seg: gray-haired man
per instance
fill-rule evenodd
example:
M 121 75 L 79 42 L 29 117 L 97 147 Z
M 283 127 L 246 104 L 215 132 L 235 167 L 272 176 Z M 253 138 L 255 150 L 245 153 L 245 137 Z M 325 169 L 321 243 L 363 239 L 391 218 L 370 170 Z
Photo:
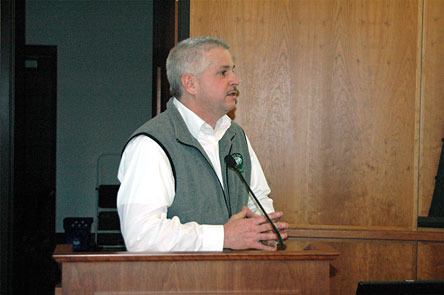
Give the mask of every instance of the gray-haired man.
M 264 217 L 256 213 L 256 204 L 249 197 L 248 191 L 235 172 L 228 168 L 223 161 L 225 155 L 235 153 L 243 159 L 242 172 L 263 206 L 270 215 L 285 239 L 288 223 L 278 222 L 283 212 L 275 212 L 269 195 L 270 191 L 259 162 L 242 128 L 231 120 L 226 114 L 235 108 L 238 98 L 238 86 L 240 81 L 234 71 L 234 63 L 227 44 L 221 40 L 213 37 L 198 37 L 184 40 L 171 50 L 167 60 L 167 74 L 173 96 L 168 103 L 166 111 L 144 124 L 132 135 L 124 149 L 118 174 L 121 183 L 117 203 L 123 237 L 128 251 L 219 251 L 225 248 L 275 250 L 276 235 Z

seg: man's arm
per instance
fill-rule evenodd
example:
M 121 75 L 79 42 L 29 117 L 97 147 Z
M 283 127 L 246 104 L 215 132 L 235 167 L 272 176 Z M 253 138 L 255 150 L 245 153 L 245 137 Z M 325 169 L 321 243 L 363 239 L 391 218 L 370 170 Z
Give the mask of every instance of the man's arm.
M 122 234 L 128 251 L 220 251 L 224 248 L 239 249 L 253 249 L 274 250 L 275 248 L 266 246 L 258 241 L 276 239 L 275 234 L 270 232 L 272 227 L 267 224 L 264 217 L 255 214 L 247 208 L 236 214 L 224 225 L 201 225 L 194 222 L 182 224 L 178 217 L 167 219 L 167 209 L 172 203 L 174 199 L 174 178 L 168 158 L 162 148 L 150 138 L 143 136 L 139 136 L 130 142 L 123 153 L 118 175 L 121 185 L 119 190 L 117 204 L 121 225 Z M 275 212 L 270 218 L 278 219 L 281 213 Z M 280 223 L 277 228 L 282 229 L 286 227 L 286 223 Z
M 194 222 L 182 224 L 177 216 L 171 219 L 167 219 L 167 209 L 172 203 L 174 199 L 174 178 L 168 158 L 160 146 L 151 139 L 145 136 L 139 136 L 131 141 L 127 146 L 123 154 L 119 169 L 118 177 L 121 183 L 118 195 L 117 206 L 120 218 L 122 234 L 124 238 L 126 246 L 129 251 L 221 251 L 223 247 L 223 225 L 200 225 Z
M 276 249 L 276 245 L 277 235 L 273 232 L 272 227 L 268 222 L 264 216 L 261 216 L 254 213 L 248 208 L 244 207 L 240 212 L 232 216 L 228 222 L 224 226 L 224 248 L 237 249 L 256 249 L 272 251 Z M 287 233 L 284 231 L 288 228 L 288 224 L 284 222 L 277 222 L 283 214 L 280 212 L 275 212 L 268 215 L 273 221 L 280 232 L 283 239 L 287 239 Z
M 232 216 L 227 224 L 224 225 L 225 236 L 224 239 L 224 247 L 234 249 L 239 249 L 252 248 L 264 250 L 276 250 L 277 238 L 266 218 L 262 216 L 262 212 L 252 197 L 249 197 L 248 204 L 248 208 L 244 208 L 241 212 Z M 250 187 L 265 210 L 273 222 L 280 232 L 282 238 L 286 240 L 287 236 L 286 230 L 289 224 L 285 222 L 278 222 L 283 215 L 283 212 L 274 212 L 273 201 L 269 196 L 271 191 L 269 187 L 259 161 L 249 141 L 248 137 L 246 137 L 249 151 L 252 168 L 251 172 Z M 244 237 L 241 239 L 237 238 L 240 236 Z
M 248 137 L 246 137 L 249 151 L 252 169 L 251 168 L 251 173 L 250 186 L 252 190 L 267 213 L 274 212 L 273 201 L 269 196 L 271 191 L 269 187 L 260 163 L 257 157 L 255 152 L 252 147 Z M 254 199 L 251 197 L 249 197 L 248 206 L 253 212 L 257 214 L 262 215 L 259 206 L 256 205 Z

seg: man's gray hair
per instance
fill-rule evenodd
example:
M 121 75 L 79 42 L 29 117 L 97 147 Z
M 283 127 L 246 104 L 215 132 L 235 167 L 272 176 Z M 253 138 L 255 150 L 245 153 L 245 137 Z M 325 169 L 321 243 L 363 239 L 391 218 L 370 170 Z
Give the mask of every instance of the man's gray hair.
M 170 86 L 171 95 L 179 99 L 181 98 L 183 91 L 181 80 L 181 76 L 186 73 L 193 74 L 198 74 L 204 71 L 207 66 L 207 64 L 204 58 L 204 52 L 214 48 L 220 47 L 225 49 L 229 49 L 229 46 L 222 40 L 218 38 L 209 36 L 203 36 L 199 37 L 194 37 L 186 39 L 177 44 L 169 53 L 166 63 L 167 76 Z

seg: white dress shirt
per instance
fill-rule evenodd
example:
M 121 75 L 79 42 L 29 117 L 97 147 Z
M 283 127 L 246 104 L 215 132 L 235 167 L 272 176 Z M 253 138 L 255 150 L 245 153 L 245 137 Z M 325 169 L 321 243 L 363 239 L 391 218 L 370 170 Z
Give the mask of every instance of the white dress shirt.
M 169 160 L 162 148 L 151 138 L 141 135 L 131 140 L 126 147 L 121 160 L 118 173 L 118 178 L 121 183 L 117 199 L 117 207 L 119 215 L 122 233 L 128 251 L 219 251 L 223 250 L 224 232 L 223 225 L 208 225 L 191 222 L 183 224 L 177 216 L 170 219 L 166 217 L 168 208 L 173 202 L 175 197 L 174 178 Z M 225 115 L 218 120 L 214 129 L 174 97 L 174 104 L 183 118 L 190 132 L 202 146 L 211 162 L 220 181 L 223 185 L 218 143 L 232 123 L 231 119 Z M 273 212 L 273 201 L 268 197 L 270 190 L 259 162 L 247 137 L 252 168 L 250 186 L 267 212 Z M 251 195 L 247 205 L 252 211 L 261 214 Z

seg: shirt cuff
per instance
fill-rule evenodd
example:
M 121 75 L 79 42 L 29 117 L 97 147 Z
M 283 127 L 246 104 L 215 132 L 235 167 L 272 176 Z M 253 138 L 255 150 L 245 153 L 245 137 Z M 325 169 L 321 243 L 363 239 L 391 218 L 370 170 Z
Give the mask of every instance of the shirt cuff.
M 224 230 L 223 225 L 202 225 L 202 247 L 201 251 L 222 251 L 223 249 L 224 235 Z

